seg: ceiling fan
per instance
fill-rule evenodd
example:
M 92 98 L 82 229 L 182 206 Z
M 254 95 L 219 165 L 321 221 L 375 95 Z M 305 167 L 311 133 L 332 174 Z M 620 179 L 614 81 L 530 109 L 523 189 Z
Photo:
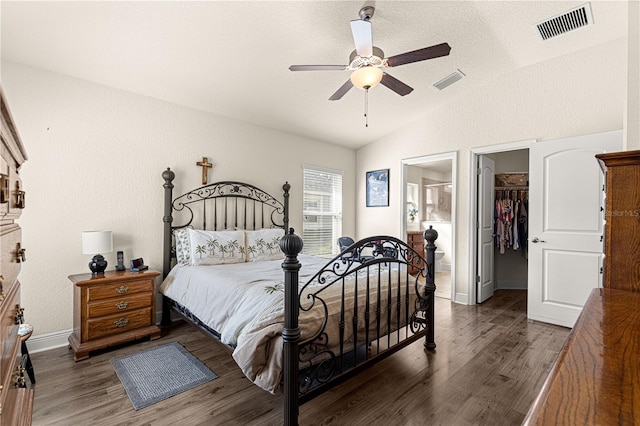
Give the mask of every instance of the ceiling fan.
M 317 71 L 336 70 L 340 71 L 347 70 L 352 71 L 350 78 L 328 99 L 333 101 L 341 99 L 353 86 L 367 90 L 380 83 L 403 97 L 413 91 L 411 87 L 383 71 L 384 69 L 449 55 L 451 48 L 447 43 L 443 43 L 393 56 L 385 58 L 382 50 L 373 45 L 370 19 L 374 15 L 375 8 L 371 6 L 365 6 L 359 12 L 360 19 L 350 21 L 351 28 L 356 48 L 349 57 L 349 65 L 292 65 L 288 68 L 292 71 Z

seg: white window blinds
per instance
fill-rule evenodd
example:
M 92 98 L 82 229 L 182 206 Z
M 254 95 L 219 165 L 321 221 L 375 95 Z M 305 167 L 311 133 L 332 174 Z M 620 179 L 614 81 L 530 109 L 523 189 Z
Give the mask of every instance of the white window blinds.
M 304 242 L 303 253 L 314 255 L 330 255 L 338 253 L 337 239 L 341 236 L 342 230 L 342 171 L 324 169 L 304 164 L 303 188 L 303 232 L 302 237 Z

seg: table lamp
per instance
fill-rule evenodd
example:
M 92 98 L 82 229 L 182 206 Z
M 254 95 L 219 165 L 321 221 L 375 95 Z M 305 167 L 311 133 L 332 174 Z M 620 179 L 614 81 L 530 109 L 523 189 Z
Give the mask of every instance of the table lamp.
M 89 263 L 89 267 L 93 275 L 103 274 L 107 266 L 107 262 L 101 253 L 107 253 L 113 251 L 112 231 L 82 231 L 82 240 L 83 254 L 95 254 Z

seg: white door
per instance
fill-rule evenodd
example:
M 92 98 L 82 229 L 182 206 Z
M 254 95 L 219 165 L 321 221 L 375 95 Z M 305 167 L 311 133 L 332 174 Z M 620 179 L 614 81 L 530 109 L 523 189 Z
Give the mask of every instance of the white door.
M 481 303 L 493 296 L 494 290 L 494 244 L 493 240 L 494 228 L 494 184 L 495 166 L 494 161 L 484 155 L 480 155 L 478 166 L 479 173 L 478 180 L 478 239 L 478 258 L 477 263 L 478 267 L 477 280 L 477 302 Z
M 530 185 L 528 246 L 528 315 L 530 319 L 571 327 L 575 322 L 591 290 L 601 285 L 601 269 L 603 261 L 603 214 L 601 210 L 603 203 L 603 175 L 594 156 L 599 153 L 620 151 L 622 147 L 622 131 L 616 131 L 537 143 L 531 146 L 529 171 Z

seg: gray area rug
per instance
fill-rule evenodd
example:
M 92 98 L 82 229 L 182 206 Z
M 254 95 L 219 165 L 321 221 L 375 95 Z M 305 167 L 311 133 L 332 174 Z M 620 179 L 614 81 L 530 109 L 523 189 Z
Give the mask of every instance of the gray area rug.
M 143 408 L 177 394 L 219 377 L 180 344 L 176 342 L 169 344 L 145 350 L 139 353 L 113 358 L 111 362 L 129 397 L 135 410 Z

